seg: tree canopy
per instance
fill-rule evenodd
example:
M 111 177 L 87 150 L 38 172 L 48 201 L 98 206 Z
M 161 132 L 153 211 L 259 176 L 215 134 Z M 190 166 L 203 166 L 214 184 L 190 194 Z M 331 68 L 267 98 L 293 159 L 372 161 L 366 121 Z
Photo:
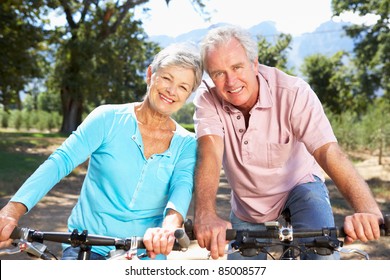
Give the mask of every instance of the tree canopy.
M 61 132 L 70 133 L 81 123 L 83 115 L 100 104 L 130 102 L 141 99 L 147 90 L 144 81 L 145 71 L 155 53 L 159 50 L 159 46 L 149 40 L 142 27 L 142 22 L 135 20 L 133 14 L 134 8 L 148 2 L 150 0 L 93 0 L 66 1 L 62 0 L 8 0 L 0 3 L 0 102 L 6 110 L 11 107 L 21 108 L 19 94 L 20 90 L 31 95 L 27 106 L 30 110 L 38 106 L 48 111 L 60 110 L 63 118 Z M 377 14 L 378 20 L 373 26 L 359 25 L 349 26 L 346 33 L 355 39 L 355 49 L 353 54 L 337 53 L 329 57 L 319 54 L 306 58 L 302 70 L 325 106 L 337 114 L 348 108 L 358 111 L 364 111 L 380 92 L 390 101 L 390 69 L 389 0 L 359 1 L 340 1 L 332 0 L 332 7 L 336 16 L 348 10 L 362 15 Z M 293 36 L 286 34 L 279 34 L 274 45 L 269 43 L 262 37 L 258 37 L 259 53 L 258 58 L 260 62 L 270 66 L 274 66 L 293 74 L 293 69 L 288 69 L 287 55 Z M 53 29 L 49 20 L 52 14 L 65 15 L 66 23 Z M 200 14 L 207 16 L 205 0 L 188 0 Z M 160 0 L 169 5 L 170 0 Z
M 45 36 L 45 32 L 42 27 L 43 22 L 40 21 L 39 10 L 35 4 L 29 5 L 20 1 L 5 1 L 0 4 L 0 102 L 7 111 L 9 106 L 13 104 L 21 108 L 19 92 L 24 89 L 28 82 L 35 78 L 39 78 L 43 77 L 46 60 L 43 52 L 46 47 L 44 43 Z
M 390 0 L 373 0 L 369 1 L 361 0 L 332 0 L 332 7 L 334 15 L 337 16 L 345 12 L 353 12 L 360 16 L 371 15 L 376 15 L 378 19 L 375 24 L 371 25 L 361 24 L 359 25 L 355 24 L 346 28 L 347 34 L 355 39 L 356 43 L 354 53 L 356 57 L 355 64 L 360 69 L 360 77 L 362 81 L 362 91 L 373 91 L 383 90 L 386 97 L 390 99 L 390 22 Z

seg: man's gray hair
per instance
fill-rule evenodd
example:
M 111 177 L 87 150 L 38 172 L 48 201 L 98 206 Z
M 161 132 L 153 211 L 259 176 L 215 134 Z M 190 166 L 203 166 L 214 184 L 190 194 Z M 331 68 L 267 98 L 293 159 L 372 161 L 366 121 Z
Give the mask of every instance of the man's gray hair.
M 163 49 L 155 56 L 151 64 L 152 73 L 155 73 L 158 69 L 172 66 L 176 66 L 191 69 L 194 71 L 195 77 L 195 81 L 192 90 L 193 91 L 198 88 L 202 80 L 203 72 L 203 66 L 199 51 L 194 44 L 186 43 L 174 43 Z
M 206 72 L 207 70 L 207 63 L 206 58 L 207 52 L 211 49 L 228 43 L 233 38 L 237 40 L 241 44 L 245 51 L 250 62 L 258 59 L 258 45 L 250 33 L 246 30 L 238 26 L 230 25 L 226 25 L 224 26 L 218 27 L 210 30 L 203 39 L 200 45 L 201 49 L 201 56 Z

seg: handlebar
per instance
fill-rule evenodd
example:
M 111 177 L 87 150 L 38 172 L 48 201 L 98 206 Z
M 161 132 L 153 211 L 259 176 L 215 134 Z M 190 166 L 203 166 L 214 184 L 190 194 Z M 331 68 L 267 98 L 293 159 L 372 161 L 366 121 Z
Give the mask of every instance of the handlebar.
M 241 252 L 251 249 L 261 249 L 266 246 L 279 245 L 285 245 L 293 247 L 302 246 L 306 248 L 321 248 L 316 253 L 325 254 L 329 254 L 334 251 L 340 251 L 344 243 L 337 238 L 346 236 L 342 227 L 339 229 L 335 227 L 330 228 L 312 229 L 293 229 L 291 225 L 282 226 L 277 222 L 265 223 L 266 229 L 257 231 L 229 229 L 226 230 L 226 241 L 233 241 L 232 246 L 234 249 Z M 86 230 L 79 233 L 76 229 L 72 232 L 44 232 L 24 227 L 16 227 L 9 238 L 14 239 L 19 239 L 24 242 L 19 242 L 19 249 L 11 249 L 2 250 L 0 254 L 12 254 L 24 251 L 44 259 L 52 259 L 46 254 L 47 248 L 42 242 L 49 241 L 69 244 L 74 247 L 80 246 L 86 248 L 93 246 L 115 246 L 114 256 L 109 259 L 122 257 L 130 251 L 134 254 L 137 249 L 145 249 L 142 237 L 121 238 L 89 234 Z M 190 245 L 190 241 L 196 239 L 193 229 L 192 221 L 188 218 L 184 224 L 184 229 L 177 229 L 174 234 L 176 239 L 173 249 L 175 251 L 186 251 Z M 381 236 L 390 236 L 390 214 L 384 215 L 384 223 L 380 226 Z M 314 238 L 314 241 L 295 243 L 295 239 L 308 238 Z M 271 239 L 276 242 L 261 242 L 257 239 Z M 368 258 L 368 255 L 363 252 L 361 254 Z M 126 258 L 130 259 L 127 254 Z
M 262 230 L 256 231 L 250 230 L 246 230 L 226 229 L 226 240 L 229 241 L 235 240 L 242 232 L 246 233 L 247 237 L 270 239 L 285 239 L 281 237 L 281 235 L 288 237 L 290 231 L 287 227 L 280 230 L 279 224 L 275 222 L 265 223 L 267 230 Z M 331 228 L 311 229 L 297 229 L 291 230 L 294 238 L 309 238 L 321 236 L 325 236 L 330 235 L 342 238 L 346 237 L 343 226 L 339 228 L 335 227 L 329 227 Z M 380 225 L 380 236 L 390 236 L 390 214 L 384 215 L 384 223 Z M 187 220 L 185 225 L 187 233 L 189 236 L 193 235 L 192 230 L 192 220 Z
M 23 251 L 39 257 L 43 259 L 52 259 L 47 253 L 47 247 L 42 243 L 45 241 L 52 241 L 52 242 L 69 244 L 74 247 L 80 246 L 89 251 L 91 246 L 114 246 L 115 250 L 110 253 L 110 258 L 115 259 L 125 256 L 125 258 L 131 259 L 137 252 L 137 249 L 145 249 L 142 237 L 121 238 L 90 234 L 85 230 L 80 233 L 76 230 L 69 232 L 45 232 L 32 229 L 25 227 L 15 227 L 10 237 L 12 239 L 20 239 L 19 248 L 8 250 L 3 250 L 2 254 L 13 254 Z M 175 237 L 176 239 L 173 248 L 174 251 L 186 251 L 190 245 L 190 241 L 183 229 L 177 229 L 175 232 Z M 132 256 L 128 255 L 131 250 Z
M 231 246 L 235 251 L 239 251 L 243 256 L 254 256 L 267 247 L 281 245 L 287 250 L 282 254 L 295 249 L 299 251 L 305 250 L 314 252 L 320 255 L 329 255 L 336 251 L 347 253 L 356 253 L 363 256 L 367 259 L 370 258 L 366 252 L 356 249 L 348 249 L 342 248 L 343 242 L 339 238 L 347 237 L 342 226 L 339 230 L 337 227 L 314 229 L 293 229 L 291 224 L 287 223 L 287 226 L 283 226 L 276 222 L 272 222 L 264 223 L 266 230 L 248 230 L 226 229 L 226 241 L 232 241 Z M 390 236 L 390 214 L 384 215 L 384 223 L 380 225 L 380 236 Z M 187 234 L 190 238 L 194 238 L 193 228 L 191 220 L 187 220 L 184 225 Z M 286 259 L 296 258 L 291 253 Z M 304 238 L 311 238 L 309 240 Z

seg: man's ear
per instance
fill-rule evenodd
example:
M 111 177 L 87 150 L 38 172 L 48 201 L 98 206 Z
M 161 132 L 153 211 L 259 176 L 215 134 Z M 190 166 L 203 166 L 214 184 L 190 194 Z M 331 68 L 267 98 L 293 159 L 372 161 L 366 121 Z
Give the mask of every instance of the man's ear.
M 256 58 L 253 62 L 253 65 L 252 63 L 255 72 L 259 71 L 258 70 L 259 63 L 257 59 Z

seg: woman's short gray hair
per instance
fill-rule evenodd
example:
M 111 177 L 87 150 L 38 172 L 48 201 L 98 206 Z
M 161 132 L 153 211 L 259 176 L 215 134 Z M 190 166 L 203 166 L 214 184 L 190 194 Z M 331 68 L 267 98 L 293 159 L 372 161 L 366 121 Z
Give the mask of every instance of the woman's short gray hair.
M 176 66 L 190 69 L 194 70 L 195 80 L 192 90 L 193 91 L 197 89 L 201 83 L 203 74 L 203 66 L 199 51 L 196 46 L 189 43 L 174 43 L 163 49 L 155 56 L 151 64 L 152 73 L 155 73 L 158 69 L 172 66 Z
M 206 61 L 206 56 L 209 49 L 226 44 L 233 38 L 239 41 L 246 53 L 249 60 L 253 61 L 258 59 L 258 45 L 250 33 L 246 30 L 238 26 L 230 25 L 225 25 L 210 30 L 203 39 L 200 45 L 201 47 L 201 56 L 204 67 L 206 71 L 208 67 Z

